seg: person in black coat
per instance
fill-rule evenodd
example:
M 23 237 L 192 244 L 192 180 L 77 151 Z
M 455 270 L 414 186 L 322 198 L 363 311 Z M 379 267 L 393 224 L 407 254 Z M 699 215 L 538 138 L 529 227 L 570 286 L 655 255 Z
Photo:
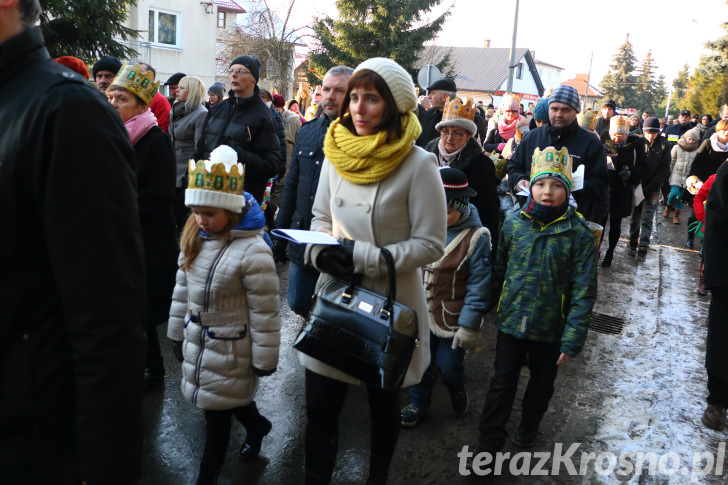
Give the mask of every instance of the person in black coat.
M 346 66 L 336 66 L 328 71 L 322 82 L 322 99 L 320 103 L 324 115 L 305 124 L 299 129 L 280 205 L 275 223 L 277 228 L 309 230 L 313 217 L 312 210 L 324 157 L 323 144 L 327 129 L 333 120 L 337 118 L 346 93 L 348 80 L 354 70 Z M 289 281 L 287 298 L 290 309 L 303 317 L 308 316 L 315 285 L 320 273 L 313 267 L 304 263 L 304 255 L 305 245 L 291 243 L 288 248 L 289 268 Z M 274 249 L 277 259 L 281 260 L 287 245 L 284 239 L 276 239 Z
M 608 247 L 602 262 L 603 267 L 611 266 L 614 251 L 620 239 L 622 218 L 631 216 L 633 206 L 633 201 L 635 186 L 640 183 L 643 175 L 647 172 L 646 155 L 644 144 L 644 138 L 634 135 L 628 135 L 629 129 L 629 122 L 626 116 L 613 116 L 610 122 L 609 137 L 604 142 L 611 165 L 609 169 L 610 190 L 609 205 L 609 228 Z
M 430 104 L 430 108 L 420 113 L 418 117 L 422 128 L 422 132 L 416 141 L 416 145 L 424 148 L 430 141 L 440 137 L 436 126 L 442 119 L 444 106 L 448 99 L 454 99 L 457 94 L 457 88 L 455 82 L 451 79 L 446 78 L 436 81 L 427 88 L 429 92 L 428 97 Z
M 147 77 L 140 72 L 139 64 L 131 65 L 125 64 L 106 92 L 109 101 L 119 114 L 127 129 L 135 152 L 139 210 L 144 246 L 149 316 L 144 324 L 147 334 L 147 367 L 145 377 L 147 388 L 163 382 L 164 368 L 156 329 L 157 325 L 168 320 L 168 311 L 175 283 L 178 249 L 176 239 L 176 222 L 174 216 L 177 170 L 176 157 L 169 135 L 158 126 L 155 116 L 148 107 L 158 83 L 149 82 L 146 89 L 142 87 Z
M 227 145 L 236 150 L 239 162 L 244 164 L 245 170 L 244 190 L 252 194 L 258 202 L 262 203 L 268 180 L 276 175 L 285 171 L 285 137 L 282 144 L 275 127 L 273 114 L 260 97 L 260 91 L 257 83 L 259 78 L 260 62 L 256 56 L 240 56 L 231 62 L 230 71 L 231 88 L 228 98 L 216 104 L 210 108 L 202 137 L 195 154 L 195 160 L 209 159 L 211 151 L 221 145 Z
M 637 256 L 639 260 L 645 260 L 650 240 L 655 212 L 659 203 L 660 188 L 664 179 L 669 176 L 671 160 L 671 153 L 667 146 L 667 141 L 660 134 L 659 120 L 655 117 L 650 117 L 644 120 L 642 129 L 644 133 L 645 167 L 641 174 L 639 172 L 635 174 L 635 180 L 641 184 L 644 200 L 632 209 L 630 224 L 630 244 L 628 254 Z
M 146 311 L 144 258 L 135 186 L 134 153 L 124 126 L 104 97 L 83 77 L 50 59 L 40 28 L 34 27 L 40 14 L 37 1 L 21 0 L 0 7 L 0 207 L 4 207 L 0 257 L 0 343 L 0 484 L 136 484 L 142 475 L 142 406 L 145 339 L 142 327 Z
M 704 287 L 711 291 L 706 348 L 706 359 L 705 364 L 708 377 L 707 385 L 708 389 L 707 405 L 701 420 L 705 426 L 715 429 L 722 429 L 725 424 L 728 405 L 728 322 L 725 317 L 728 313 L 728 259 L 725 255 L 728 250 L 728 164 L 723 163 L 718 170 L 705 204 L 704 249 Z
M 608 189 L 609 177 L 607 171 L 605 148 L 595 136 L 578 125 L 577 116 L 580 108 L 578 94 L 573 87 L 563 85 L 555 89 L 549 98 L 549 125 L 542 126 L 526 133 L 509 161 L 507 170 L 513 193 L 517 193 L 523 188 L 527 189 L 530 178 L 531 159 L 536 148 L 543 149 L 551 145 L 558 150 L 566 146 L 573 160 L 572 171 L 576 170 L 581 164 L 585 166 L 583 189 L 571 193 L 578 205 L 578 211 L 588 220 L 604 225 L 608 211 Z

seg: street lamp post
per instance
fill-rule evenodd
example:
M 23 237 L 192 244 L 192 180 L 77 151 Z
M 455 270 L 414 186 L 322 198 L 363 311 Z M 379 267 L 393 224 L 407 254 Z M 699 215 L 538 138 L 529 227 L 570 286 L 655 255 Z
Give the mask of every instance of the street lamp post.
M 518 14 L 519 4 L 519 0 L 516 0 L 515 12 L 513 29 L 512 44 L 510 52 L 509 63 L 509 73 L 506 92 L 511 93 L 513 88 L 513 81 L 515 65 L 515 55 L 517 34 Z

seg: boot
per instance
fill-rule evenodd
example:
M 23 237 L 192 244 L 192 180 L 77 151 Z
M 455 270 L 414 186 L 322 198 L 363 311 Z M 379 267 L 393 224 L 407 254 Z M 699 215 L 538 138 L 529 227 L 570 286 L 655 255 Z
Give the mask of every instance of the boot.
M 254 412 L 257 416 L 256 422 L 249 424 L 245 424 L 247 432 L 246 438 L 240 449 L 239 456 L 239 461 L 251 461 L 258 457 L 261 447 L 263 438 L 270 433 L 272 427 L 272 423 L 262 415 L 258 414 L 257 408 L 254 401 L 249 406 L 254 407 Z M 251 410 L 251 415 L 253 414 L 253 410 Z
M 679 209 L 675 209 L 674 212 L 673 219 L 673 223 L 676 224 L 680 224 L 680 218 L 679 218 L 681 210 Z
M 672 207 L 668 205 L 666 205 L 664 211 L 662 215 L 665 218 L 669 218 Z
M 726 421 L 726 408 L 721 407 L 716 405 L 709 404 L 705 410 L 702 418 L 702 422 L 706 427 L 717 430 L 721 430 L 724 426 Z
M 707 296 L 708 294 L 706 290 L 705 290 L 703 277 L 704 267 L 704 263 L 701 263 L 700 267 L 699 278 L 699 286 L 697 292 L 700 296 Z
M 610 267 L 612 262 L 614 249 L 608 249 L 602 261 L 601 267 Z
M 222 463 L 218 464 L 214 464 L 204 459 L 201 462 L 196 485 L 216 485 L 218 482 L 218 477 L 220 473 L 222 467 Z

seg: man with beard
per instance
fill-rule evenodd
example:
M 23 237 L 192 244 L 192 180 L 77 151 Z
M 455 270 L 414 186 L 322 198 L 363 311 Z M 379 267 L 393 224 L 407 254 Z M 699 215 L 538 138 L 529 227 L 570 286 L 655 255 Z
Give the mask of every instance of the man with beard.
M 276 228 L 309 230 L 313 217 L 312 210 L 324 157 L 323 145 L 325 134 L 331 122 L 337 118 L 346 94 L 348 81 L 354 69 L 346 66 L 337 66 L 330 69 L 324 77 L 322 85 L 322 104 L 323 115 L 305 124 L 299 129 L 279 209 L 275 222 Z M 288 248 L 289 268 L 288 303 L 292 311 L 306 317 L 311 304 L 311 300 L 319 273 L 316 269 L 304 263 L 304 255 L 305 245 L 293 244 Z M 274 253 L 278 261 L 285 259 L 286 240 L 276 239 Z
M 509 162 L 507 169 L 509 180 L 515 193 L 528 189 L 530 177 L 531 161 L 535 148 L 543 149 L 551 145 L 558 150 L 566 146 L 573 161 L 572 172 L 581 165 L 585 166 L 583 189 L 572 193 L 578 205 L 578 210 L 586 219 L 603 225 L 607 214 L 607 199 L 609 179 L 607 169 L 605 148 L 594 135 L 579 127 L 576 117 L 580 109 L 578 93 L 575 88 L 566 85 L 562 85 L 555 89 L 548 99 L 550 125 L 545 125 L 530 131 L 525 135 Z

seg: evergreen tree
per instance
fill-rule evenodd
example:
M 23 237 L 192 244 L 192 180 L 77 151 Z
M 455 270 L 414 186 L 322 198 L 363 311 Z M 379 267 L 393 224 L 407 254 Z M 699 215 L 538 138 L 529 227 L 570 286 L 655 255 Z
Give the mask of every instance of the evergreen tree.
M 673 89 L 670 98 L 670 104 L 668 113 L 676 117 L 679 112 L 684 106 L 685 93 L 688 87 L 690 79 L 689 71 L 689 67 L 686 63 L 680 71 L 679 71 L 677 76 L 673 81 L 672 85 Z
M 318 44 L 309 52 L 309 60 L 316 76 L 320 79 L 328 69 L 339 64 L 355 67 L 365 60 L 374 57 L 385 57 L 393 59 L 414 75 L 419 53 L 423 50 L 425 43 L 434 39 L 450 13 L 449 9 L 434 20 L 427 20 L 426 15 L 443 0 L 337 0 L 336 4 L 339 14 L 338 21 L 328 17 L 315 20 L 313 28 Z M 440 64 L 440 70 L 444 71 L 445 66 Z
M 117 38 L 124 42 L 138 37 L 137 31 L 122 25 L 128 16 L 130 7 L 136 5 L 136 0 L 40 0 L 42 11 L 40 25 L 51 57 L 58 57 L 66 55 L 78 57 L 88 64 L 92 63 L 104 55 L 110 55 L 121 59 L 134 57 L 138 54 L 134 49 L 119 42 Z
M 605 75 L 600 84 L 601 89 L 604 94 L 606 99 L 614 99 L 619 108 L 627 108 L 634 107 L 635 99 L 635 88 L 637 81 L 634 75 L 636 60 L 632 45 L 627 34 L 625 43 L 619 48 L 617 53 L 613 58 L 613 63 L 610 67 L 610 71 Z
M 728 74 L 728 33 L 715 41 L 708 42 L 704 45 L 713 52 L 708 55 L 701 56 L 699 63 L 686 89 L 682 107 L 700 113 L 718 113 L 719 106 L 728 102 L 728 83 L 725 78 Z M 722 28 L 728 32 L 728 23 L 723 23 Z
M 634 96 L 635 94 L 633 106 L 638 112 L 646 111 L 655 112 L 654 107 L 658 104 L 660 100 L 655 99 L 657 92 L 657 83 L 654 77 L 654 73 L 657 67 L 653 59 L 651 50 L 649 50 L 645 58 L 637 70 L 636 82 Z

